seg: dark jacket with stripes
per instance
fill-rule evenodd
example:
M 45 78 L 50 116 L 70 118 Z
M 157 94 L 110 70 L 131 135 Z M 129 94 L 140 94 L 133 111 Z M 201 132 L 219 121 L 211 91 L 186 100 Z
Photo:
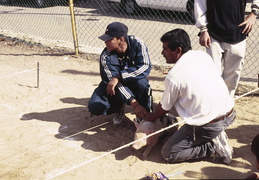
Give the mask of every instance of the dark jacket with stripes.
M 100 70 L 101 76 L 103 83 L 108 83 L 112 78 L 113 77 L 117 77 L 122 80 L 123 83 L 127 83 L 131 81 L 133 81 L 137 78 L 138 79 L 144 78 L 148 76 L 151 70 L 151 65 L 147 47 L 146 46 L 141 40 L 134 36 L 128 36 L 128 40 L 127 38 L 128 43 L 127 56 L 125 57 L 120 61 L 116 53 L 114 52 L 110 52 L 105 48 L 102 53 L 100 57 Z
M 120 92 L 124 95 L 126 99 L 130 99 L 133 95 L 131 91 L 127 91 L 124 87 L 128 84 L 139 79 L 146 78 L 150 74 L 151 68 L 151 64 L 150 59 L 146 45 L 144 44 L 142 40 L 134 36 L 128 36 L 127 40 L 128 46 L 125 57 L 120 60 L 115 52 L 110 52 L 105 48 L 102 53 L 100 57 L 100 72 L 102 80 L 100 84 L 101 86 L 105 85 L 106 86 L 113 77 L 117 77 L 120 81 L 117 86 Z

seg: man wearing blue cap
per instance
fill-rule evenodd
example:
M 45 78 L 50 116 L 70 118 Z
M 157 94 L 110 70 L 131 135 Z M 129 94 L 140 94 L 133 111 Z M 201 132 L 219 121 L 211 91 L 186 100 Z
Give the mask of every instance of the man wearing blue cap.
M 125 24 L 118 22 L 113 22 L 107 26 L 105 33 L 98 38 L 105 42 L 106 46 L 100 56 L 100 69 L 101 81 L 99 85 L 94 91 L 88 104 L 88 108 L 91 115 L 109 115 L 115 113 L 115 117 L 113 119 L 113 124 L 119 124 L 122 122 L 124 115 L 124 108 L 125 104 L 132 106 L 137 117 L 138 118 L 144 117 L 146 113 L 152 111 L 152 100 L 151 89 L 147 77 L 150 73 L 151 69 L 151 63 L 146 45 L 138 38 L 132 35 L 128 35 L 128 28 Z

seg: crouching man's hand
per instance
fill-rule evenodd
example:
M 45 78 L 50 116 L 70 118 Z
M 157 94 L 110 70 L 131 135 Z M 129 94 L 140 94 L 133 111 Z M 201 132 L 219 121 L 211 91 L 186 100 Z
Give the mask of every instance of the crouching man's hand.
M 106 89 L 108 95 L 114 96 L 115 94 L 115 88 L 119 81 L 118 78 L 114 77 L 109 81 L 109 82 Z

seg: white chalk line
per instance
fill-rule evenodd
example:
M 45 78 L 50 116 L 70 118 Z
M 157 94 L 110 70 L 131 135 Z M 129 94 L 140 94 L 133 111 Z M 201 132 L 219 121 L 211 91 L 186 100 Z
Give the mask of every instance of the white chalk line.
M 37 70 L 37 68 L 33 68 L 33 69 L 26 70 L 19 72 L 7 75 L 0 77 L 0 79 L 13 76 L 20 74 L 29 72 L 35 70 Z
M 113 153 L 117 151 L 127 147 L 133 144 L 149 137 L 159 133 L 165 130 L 169 129 L 182 123 L 186 121 L 187 120 L 183 120 L 177 123 L 175 123 L 171 125 L 161 129 L 151 134 L 147 135 L 147 136 L 131 142 L 122 146 L 119 147 L 115 149 L 103 154 L 103 155 L 97 157 L 84 162 L 73 167 L 66 170 L 51 177 L 47 178 L 47 180 L 52 179 L 68 172 L 72 170 L 76 169 L 89 163 L 96 160 Z
M 167 178 L 176 176 L 184 173 L 185 172 L 178 172 L 170 175 L 166 175 Z
M 101 126 L 108 124 L 110 122 L 107 122 L 100 124 L 90 128 L 84 130 L 69 136 L 63 137 L 65 138 L 59 139 L 57 140 L 43 145 L 31 150 L 27 151 L 11 157 L 0 161 L 3 162 L 4 162 L 15 158 L 23 155 L 27 153 L 29 153 L 44 147 L 58 142 L 62 140 L 65 140 L 77 135 L 82 134 L 80 133 L 86 132 L 90 130 L 92 130 Z
M 8 109 L 9 110 L 15 111 L 17 109 L 9 105 L 1 103 L 3 104 L 0 105 Z

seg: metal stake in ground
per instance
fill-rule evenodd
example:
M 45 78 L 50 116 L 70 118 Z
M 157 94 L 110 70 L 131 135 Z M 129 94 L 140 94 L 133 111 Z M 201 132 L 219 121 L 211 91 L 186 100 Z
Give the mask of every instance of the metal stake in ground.
M 36 88 L 39 88 L 39 62 L 37 62 L 37 84 Z

